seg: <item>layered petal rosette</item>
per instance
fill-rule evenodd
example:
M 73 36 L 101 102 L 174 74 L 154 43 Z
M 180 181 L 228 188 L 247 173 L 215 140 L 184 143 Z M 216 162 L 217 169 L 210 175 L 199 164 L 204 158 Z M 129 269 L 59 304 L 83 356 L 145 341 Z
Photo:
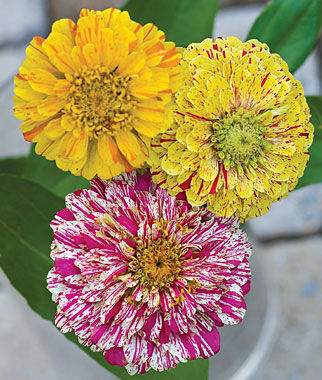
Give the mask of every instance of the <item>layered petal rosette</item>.
M 166 42 L 164 33 L 152 24 L 141 25 L 131 20 L 128 13 L 115 9 L 108 9 L 101 12 L 82 9 L 77 25 L 70 19 L 63 19 L 54 23 L 48 38 L 34 37 L 26 51 L 27 56 L 15 80 L 15 116 L 25 122 L 20 126 L 26 140 L 36 143 L 36 153 L 44 156 L 49 160 L 55 160 L 58 167 L 89 179 L 96 175 L 106 179 L 142 166 L 147 158 L 150 139 L 158 133 L 166 130 L 171 122 L 171 113 L 168 105 L 173 91 L 177 89 L 180 79 L 178 64 L 181 56 L 173 42 Z
M 241 322 L 247 309 L 243 297 L 249 291 L 250 271 L 248 260 L 252 250 L 244 232 L 239 229 L 238 219 L 218 217 L 206 210 L 193 208 L 185 201 L 177 200 L 151 181 L 150 176 L 129 173 L 108 181 L 97 179 L 92 180 L 90 190 L 82 190 L 66 196 L 66 209 L 58 212 L 51 225 L 55 234 L 50 253 L 55 265 L 48 275 L 48 287 L 57 305 L 56 324 L 64 333 L 74 331 L 81 343 L 96 351 L 103 351 L 106 359 L 111 364 L 125 366 L 130 374 L 147 372 L 151 367 L 157 371 L 163 371 L 189 359 L 206 358 L 217 353 L 220 347 L 220 339 L 217 327 Z
M 199 206 L 205 204 L 218 215 L 228 217 L 234 214 L 244 221 L 263 214 L 268 211 L 270 204 L 286 196 L 294 189 L 306 166 L 309 158 L 308 149 L 312 143 L 313 133 L 313 125 L 309 123 L 310 115 L 301 84 L 290 73 L 286 64 L 279 55 L 270 53 L 267 45 L 253 39 L 244 43 L 233 36 L 226 39 L 207 39 L 202 42 L 189 45 L 183 53 L 181 64 L 184 74 L 184 84 L 177 93 L 175 107 L 176 123 L 166 132 L 155 137 L 152 142 L 152 150 L 149 162 L 152 167 L 153 180 L 174 195 L 185 190 L 188 201 L 193 205 Z

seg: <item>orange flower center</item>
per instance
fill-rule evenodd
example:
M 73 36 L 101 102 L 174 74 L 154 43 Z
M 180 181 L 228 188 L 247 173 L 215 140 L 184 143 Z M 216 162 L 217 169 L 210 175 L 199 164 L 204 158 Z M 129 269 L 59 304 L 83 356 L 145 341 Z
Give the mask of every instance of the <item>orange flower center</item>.
M 87 68 L 75 74 L 66 76 L 71 84 L 68 100 L 63 112 L 70 115 L 78 121 L 79 126 L 85 128 L 85 133 L 94 138 L 103 133 L 114 135 L 120 130 L 127 127 L 129 122 L 132 118 L 131 111 L 135 106 L 135 102 L 132 97 L 129 90 L 130 76 L 122 76 L 109 71 L 106 67 L 98 67 L 94 68 Z

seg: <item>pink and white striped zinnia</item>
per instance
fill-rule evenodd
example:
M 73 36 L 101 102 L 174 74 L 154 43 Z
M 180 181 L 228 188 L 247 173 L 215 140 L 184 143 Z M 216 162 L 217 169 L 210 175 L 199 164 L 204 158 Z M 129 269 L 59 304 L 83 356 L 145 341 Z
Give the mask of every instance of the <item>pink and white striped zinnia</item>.
M 111 181 L 91 180 L 91 190 L 81 190 L 67 196 L 66 208 L 57 213 L 51 225 L 55 235 L 50 252 L 56 266 L 47 274 L 48 288 L 58 306 L 55 323 L 65 333 L 74 330 L 80 342 L 95 351 L 103 351 L 107 361 L 114 365 L 125 366 L 130 374 L 143 373 L 152 368 L 157 371 L 163 371 L 189 359 L 207 358 L 217 353 L 220 347 L 220 337 L 216 327 L 241 322 L 247 309 L 243 297 L 249 291 L 250 271 L 248 259 L 252 250 L 245 233 L 238 229 L 239 224 L 236 218 L 223 219 L 204 209 L 191 208 L 186 201 L 178 200 L 153 183 L 148 175 L 141 176 L 134 172 L 116 178 Z

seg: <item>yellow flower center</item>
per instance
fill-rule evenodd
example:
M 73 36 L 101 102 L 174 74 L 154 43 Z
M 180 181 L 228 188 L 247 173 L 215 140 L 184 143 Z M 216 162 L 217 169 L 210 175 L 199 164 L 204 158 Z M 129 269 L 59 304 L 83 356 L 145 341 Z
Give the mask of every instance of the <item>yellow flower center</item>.
M 152 288 L 157 287 L 160 289 L 170 286 L 180 273 L 182 268 L 181 259 L 182 251 L 170 241 L 161 238 L 151 242 L 148 247 L 144 246 L 137 246 L 137 252 L 130 264 L 130 268 L 134 273 L 134 277 L 138 279 L 141 284 Z
M 215 148 L 217 156 L 223 163 L 227 170 L 231 167 L 235 166 L 239 167 L 243 167 L 249 164 L 257 165 L 255 164 L 264 154 L 264 150 L 269 148 L 268 144 L 265 140 L 264 135 L 266 127 L 262 125 L 254 111 L 248 111 L 240 109 L 234 113 L 226 115 L 220 120 L 216 121 L 213 125 L 214 133 L 211 138 L 212 142 L 215 143 Z
M 96 137 L 103 133 L 114 135 L 121 129 L 127 126 L 132 117 L 131 111 L 135 106 L 135 102 L 132 98 L 129 89 L 130 76 L 122 76 L 110 71 L 105 67 L 97 67 L 93 68 L 88 68 L 72 75 L 68 75 L 67 79 L 72 83 L 68 97 L 68 104 L 64 107 L 64 112 L 70 115 L 79 122 L 80 125 L 85 127 L 85 132 L 91 137 Z

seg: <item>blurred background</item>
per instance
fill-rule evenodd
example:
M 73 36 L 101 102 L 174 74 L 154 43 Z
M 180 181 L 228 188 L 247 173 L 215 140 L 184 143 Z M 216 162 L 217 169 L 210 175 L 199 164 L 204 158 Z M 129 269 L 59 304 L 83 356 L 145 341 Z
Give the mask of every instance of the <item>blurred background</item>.
M 321 379 L 322 367 L 322 275 L 322 184 L 295 191 L 286 199 L 272 206 L 267 214 L 248 223 L 247 228 L 255 247 L 252 262 L 254 277 L 251 293 L 247 297 L 248 312 L 242 325 L 222 330 L 222 350 L 211 362 L 209 379 L 252 380 L 312 380 Z M 58 378 L 62 380 L 89 380 L 116 379 L 69 342 L 48 323 L 29 310 L 25 302 L 8 283 L 4 275 L 0 271 L 0 380 L 53 380 Z M 58 18 L 71 18 L 76 21 L 81 8 L 103 9 L 111 6 L 121 7 L 125 0 L 0 0 L 0 158 L 25 155 L 29 150 L 29 143 L 24 141 L 19 128 L 20 122 L 12 116 L 13 77 L 25 57 L 26 47 L 33 35 L 47 36 L 51 23 Z M 265 0 L 221 0 L 213 33 L 213 37 L 234 35 L 244 40 L 253 22 L 264 7 Z M 306 95 L 321 95 L 322 42 L 320 38 L 319 45 L 295 75 L 303 84 Z

